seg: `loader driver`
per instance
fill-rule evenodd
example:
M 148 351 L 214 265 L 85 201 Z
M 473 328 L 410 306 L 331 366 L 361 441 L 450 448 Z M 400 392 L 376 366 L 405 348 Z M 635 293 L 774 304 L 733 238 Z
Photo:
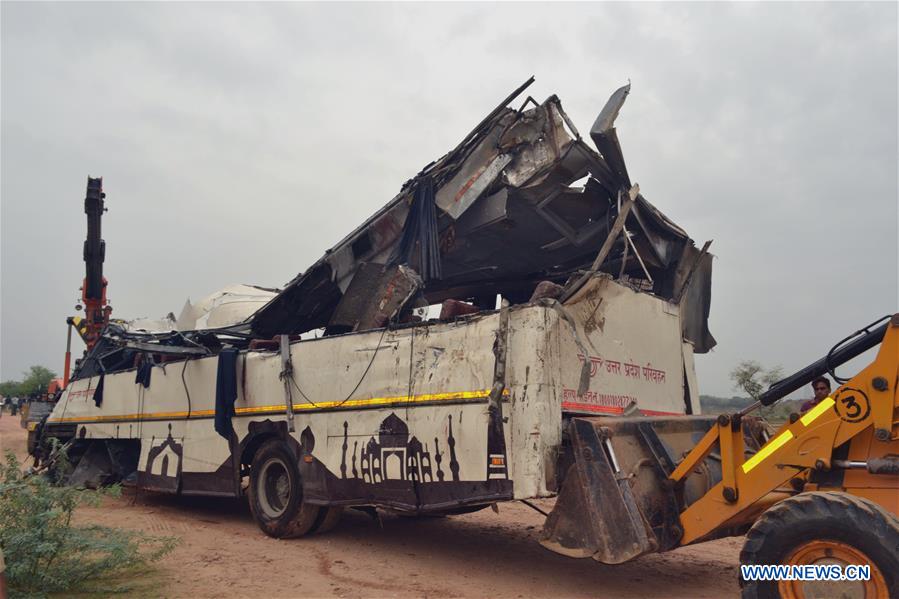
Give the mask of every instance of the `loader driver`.
M 814 393 L 814 398 L 803 403 L 801 407 L 801 412 L 805 412 L 812 408 L 828 396 L 831 391 L 831 382 L 825 377 L 822 376 L 817 378 L 812 382 L 812 386 Z

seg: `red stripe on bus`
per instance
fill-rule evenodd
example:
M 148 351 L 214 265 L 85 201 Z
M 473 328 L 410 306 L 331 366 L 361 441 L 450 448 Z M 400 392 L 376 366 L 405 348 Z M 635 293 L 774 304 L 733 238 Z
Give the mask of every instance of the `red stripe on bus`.
M 578 410 L 619 415 L 623 413 L 623 408 L 607 406 L 600 406 L 593 404 L 570 402 L 562 402 L 562 409 Z M 682 416 L 686 414 L 682 413 L 661 411 L 638 408 L 641 415 L 652 416 Z

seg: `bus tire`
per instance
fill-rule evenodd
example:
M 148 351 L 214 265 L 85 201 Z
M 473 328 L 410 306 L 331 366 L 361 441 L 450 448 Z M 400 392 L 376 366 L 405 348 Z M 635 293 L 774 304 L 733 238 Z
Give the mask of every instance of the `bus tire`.
M 321 507 L 303 502 L 302 482 L 296 460 L 292 452 L 281 440 L 272 439 L 261 446 L 254 455 L 250 469 L 249 504 L 253 515 L 261 530 L 271 537 L 280 538 L 300 537 L 313 531 L 316 525 L 320 523 Z
M 899 520 L 874 502 L 844 492 L 806 492 L 782 501 L 767 510 L 748 531 L 740 557 L 741 565 L 781 565 L 800 566 L 808 564 L 870 564 L 870 581 L 849 584 L 860 587 L 862 597 L 899 597 Z M 801 596 L 803 583 L 795 581 L 744 581 L 741 576 L 742 595 L 743 599 L 762 599 Z M 833 586 L 845 583 L 825 582 L 836 593 L 840 593 Z M 822 583 L 804 583 L 816 586 Z
M 333 507 L 322 507 L 318 525 L 314 527 L 314 531 L 321 534 L 326 533 L 334 529 L 339 522 L 342 516 L 344 507 L 338 507 L 331 506 Z

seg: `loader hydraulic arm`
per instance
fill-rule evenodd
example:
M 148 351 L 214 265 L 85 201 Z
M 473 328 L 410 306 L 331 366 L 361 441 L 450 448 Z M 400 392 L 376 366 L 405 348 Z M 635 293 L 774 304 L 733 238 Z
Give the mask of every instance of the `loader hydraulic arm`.
M 874 346 L 880 339 L 880 349 L 872 363 L 803 415 L 786 424 L 753 455 L 746 460 L 741 419 L 743 414 L 721 415 L 716 423 L 668 477 L 676 484 L 688 477 L 714 448 L 720 448 L 722 480 L 679 514 L 683 533 L 680 544 L 685 545 L 713 535 L 722 529 L 746 524 L 767 507 L 763 499 L 790 481 L 814 470 L 827 471 L 835 466 L 834 449 L 873 429 L 872 444 L 895 444 L 899 436 L 895 414 L 899 403 L 899 314 L 894 314 L 884 326 L 870 331 L 865 330 L 864 340 L 855 344 L 854 355 Z M 782 391 L 796 384 L 799 376 L 806 378 L 824 365 L 830 370 L 840 363 L 833 353 L 786 380 L 789 384 L 779 384 L 780 397 L 769 391 L 766 406 L 791 391 Z M 842 352 L 842 362 L 855 356 Z M 899 512 L 899 501 L 892 512 Z

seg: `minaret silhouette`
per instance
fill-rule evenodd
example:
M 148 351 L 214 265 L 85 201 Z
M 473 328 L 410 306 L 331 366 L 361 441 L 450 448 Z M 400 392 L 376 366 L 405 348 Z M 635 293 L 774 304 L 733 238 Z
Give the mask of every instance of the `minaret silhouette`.
M 435 461 L 437 465 L 437 477 L 439 482 L 443 482 L 445 476 L 441 468 L 441 463 L 443 459 L 442 454 L 439 449 L 439 441 L 435 436 L 434 440 L 435 444 Z
M 455 451 L 455 447 L 456 441 L 453 435 L 452 428 L 452 418 L 449 414 L 449 419 L 448 440 L 447 440 L 450 452 L 450 462 L 449 466 L 453 481 L 459 481 L 459 468 L 460 468 Z
M 342 459 L 340 467 L 341 477 L 342 479 L 346 479 L 346 475 L 347 467 L 346 460 L 348 445 L 348 422 L 344 421 L 343 425 L 344 431 L 344 435 L 342 447 Z

